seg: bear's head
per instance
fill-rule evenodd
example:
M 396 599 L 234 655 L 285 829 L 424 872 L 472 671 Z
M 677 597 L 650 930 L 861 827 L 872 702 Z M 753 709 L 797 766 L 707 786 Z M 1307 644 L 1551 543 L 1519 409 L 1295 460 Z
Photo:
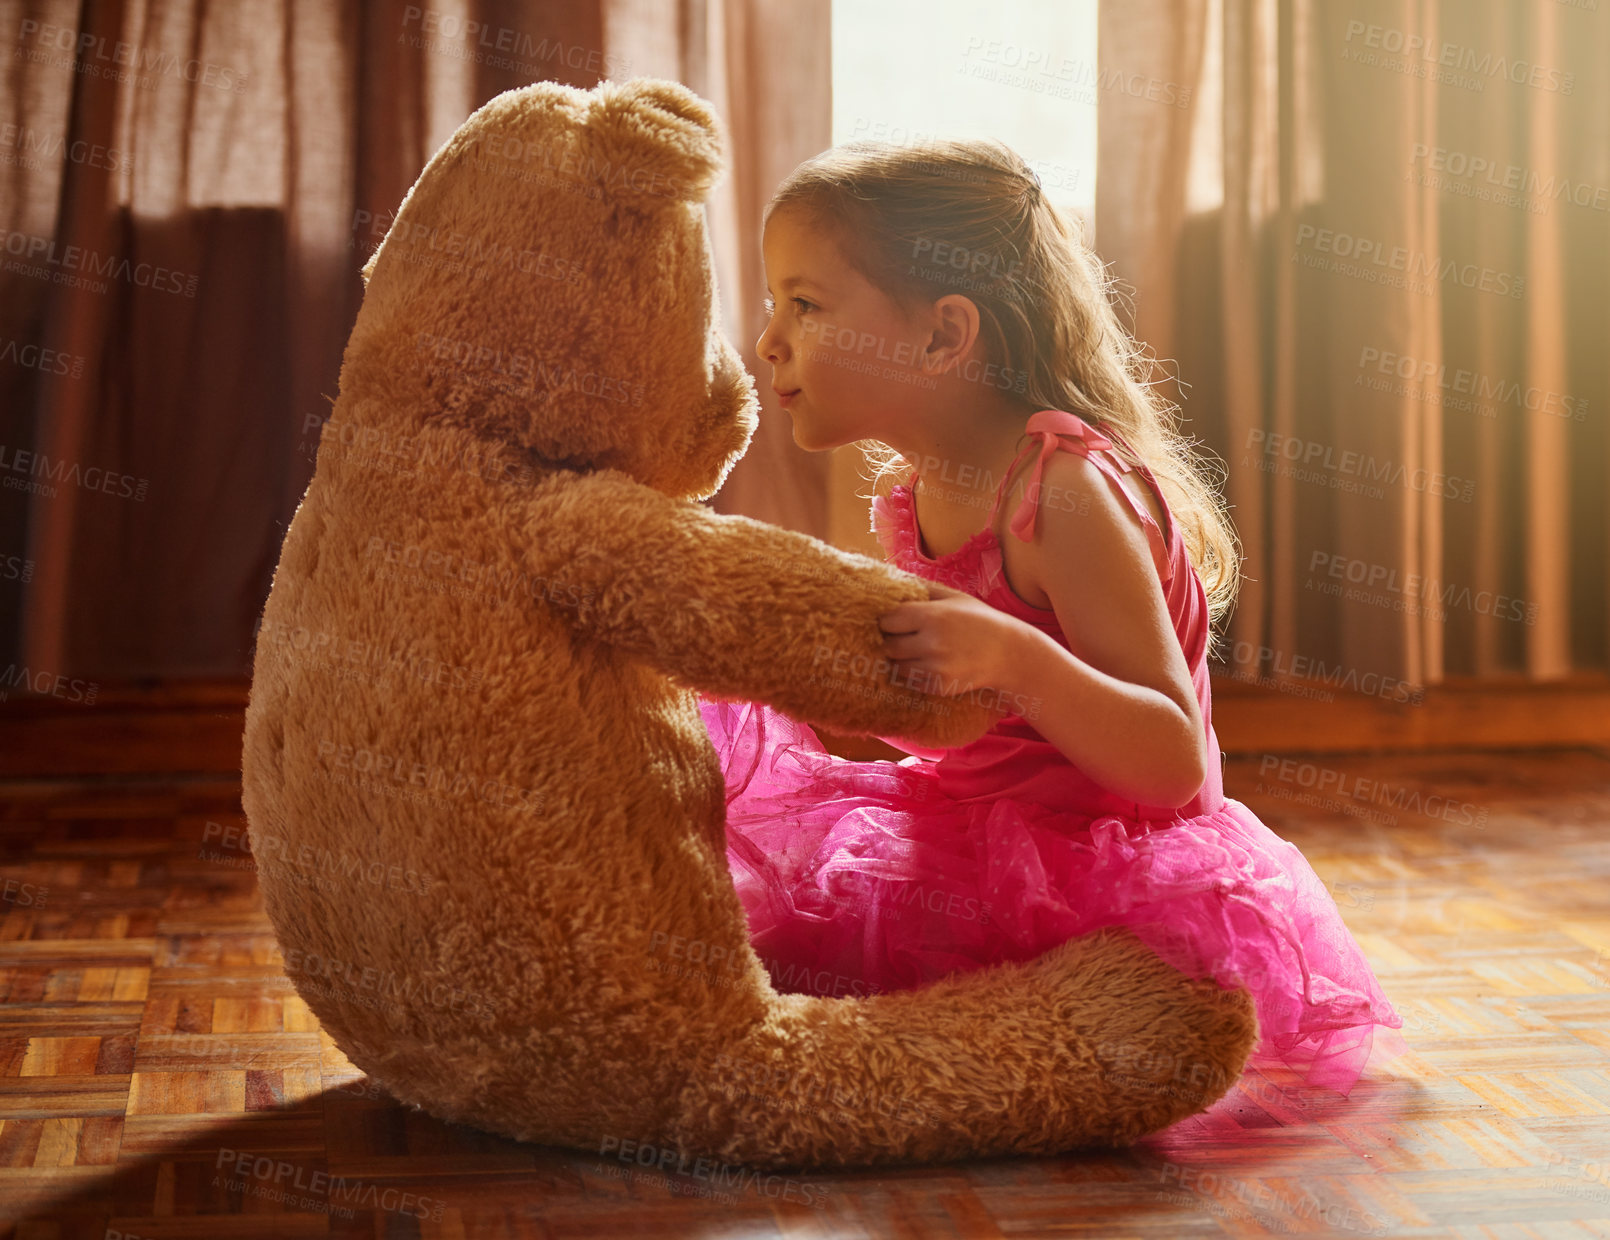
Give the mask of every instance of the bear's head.
M 758 406 L 752 381 L 721 330 L 702 201 L 721 174 L 723 134 L 710 106 L 677 82 L 638 78 L 585 91 L 548 81 L 505 92 L 476 110 L 428 163 L 363 270 L 366 292 L 343 365 L 342 392 L 361 403 L 363 421 L 460 426 L 498 453 L 518 455 L 538 469 L 617 469 L 672 496 L 701 500 L 714 493 L 755 432 Z

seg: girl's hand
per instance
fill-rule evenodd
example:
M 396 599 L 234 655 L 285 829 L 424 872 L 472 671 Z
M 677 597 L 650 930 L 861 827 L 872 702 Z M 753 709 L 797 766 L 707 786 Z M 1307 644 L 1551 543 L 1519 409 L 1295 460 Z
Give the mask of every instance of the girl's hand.
M 1009 713 L 1002 700 L 1013 696 L 1026 656 L 1027 639 L 1035 633 L 1028 625 L 964 592 L 928 581 L 929 601 L 903 603 L 880 617 L 879 624 L 884 635 L 883 654 L 900 667 L 903 683 L 935 693 L 955 696 L 983 688 L 996 691 L 983 697 L 999 711 Z

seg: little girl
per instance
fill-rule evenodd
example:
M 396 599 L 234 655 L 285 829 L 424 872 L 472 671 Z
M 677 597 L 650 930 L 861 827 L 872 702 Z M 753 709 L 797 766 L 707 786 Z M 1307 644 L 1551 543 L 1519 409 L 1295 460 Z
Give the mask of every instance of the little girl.
M 983 690 L 1002 717 L 979 741 L 942 752 L 895 740 L 901 761 L 854 760 L 829 752 L 810 728 L 759 704 L 700 703 L 727 775 L 729 863 L 757 950 L 779 990 L 848 996 L 920 985 L 951 972 L 1034 957 L 1071 937 L 1122 924 L 1176 968 L 1254 992 L 1262 1038 L 1253 1063 L 1289 1065 L 1305 1082 L 1348 1092 L 1368 1059 L 1377 1026 L 1401 1026 L 1326 889 L 1299 852 L 1223 793 L 1207 666 L 1212 625 L 1233 603 L 1238 551 L 1220 503 L 1171 424 L 1173 411 L 1146 386 L 1149 366 L 1108 305 L 1103 268 L 1015 154 L 997 142 L 949 142 L 914 149 L 865 143 L 832 149 L 796 168 L 766 208 L 763 249 L 771 319 L 757 344 L 801 447 L 817 451 L 862 441 L 900 485 L 878 487 L 872 522 L 893 564 L 931 581 L 931 600 L 903 605 L 880 619 L 887 655 L 915 685 L 921 676 Z

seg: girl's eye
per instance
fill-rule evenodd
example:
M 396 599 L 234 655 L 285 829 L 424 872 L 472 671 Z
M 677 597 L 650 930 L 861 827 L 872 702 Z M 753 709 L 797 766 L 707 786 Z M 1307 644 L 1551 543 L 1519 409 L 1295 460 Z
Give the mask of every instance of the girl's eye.
M 817 309 L 816 305 L 801 297 L 793 297 L 788 300 L 798 308 L 801 313 L 809 313 Z M 773 299 L 768 295 L 762 301 L 763 310 L 768 317 L 775 316 L 776 306 Z

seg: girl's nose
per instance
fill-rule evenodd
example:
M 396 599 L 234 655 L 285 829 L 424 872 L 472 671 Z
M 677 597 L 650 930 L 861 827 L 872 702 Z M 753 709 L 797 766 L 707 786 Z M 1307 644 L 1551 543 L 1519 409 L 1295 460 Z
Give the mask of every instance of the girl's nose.
M 769 321 L 756 343 L 757 354 L 764 360 L 771 364 L 776 365 L 780 363 L 782 356 L 782 344 L 781 335 L 775 329 L 775 324 Z

